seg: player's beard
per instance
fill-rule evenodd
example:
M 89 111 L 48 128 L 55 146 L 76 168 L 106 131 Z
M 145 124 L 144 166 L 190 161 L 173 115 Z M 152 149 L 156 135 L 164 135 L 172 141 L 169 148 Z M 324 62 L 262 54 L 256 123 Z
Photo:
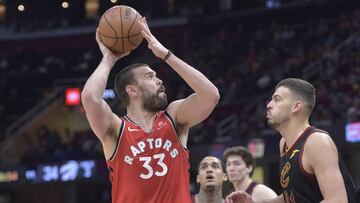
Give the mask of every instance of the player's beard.
M 160 89 L 155 93 L 151 93 L 148 91 L 144 89 L 142 89 L 143 99 L 143 108 L 148 111 L 151 112 L 156 112 L 161 111 L 166 109 L 168 103 L 166 93 L 161 91 L 161 89 Z M 164 94 L 164 96 L 160 96 L 160 94 Z

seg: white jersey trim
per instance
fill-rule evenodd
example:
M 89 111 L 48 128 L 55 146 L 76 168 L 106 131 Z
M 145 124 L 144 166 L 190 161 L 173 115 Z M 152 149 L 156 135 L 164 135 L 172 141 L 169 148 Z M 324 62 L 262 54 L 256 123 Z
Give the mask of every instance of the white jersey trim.
M 172 126 L 174 132 L 176 136 L 176 138 L 181 145 L 186 152 L 188 150 L 186 146 L 183 145 L 176 130 L 175 124 L 172 118 L 168 112 L 166 111 L 164 111 L 164 113 L 166 117 L 170 122 Z

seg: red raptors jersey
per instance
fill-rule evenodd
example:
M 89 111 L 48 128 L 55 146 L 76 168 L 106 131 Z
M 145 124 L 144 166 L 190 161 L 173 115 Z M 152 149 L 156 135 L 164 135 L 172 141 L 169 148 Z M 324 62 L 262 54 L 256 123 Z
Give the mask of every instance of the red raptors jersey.
M 107 160 L 109 171 L 110 180 L 112 185 L 112 203 L 191 203 L 189 187 L 189 153 L 181 144 L 175 131 L 174 124 L 170 116 L 165 112 L 158 112 L 154 122 L 152 132 L 146 133 L 126 116 L 122 118 L 123 122 L 120 131 L 119 139 L 114 153 L 110 160 Z

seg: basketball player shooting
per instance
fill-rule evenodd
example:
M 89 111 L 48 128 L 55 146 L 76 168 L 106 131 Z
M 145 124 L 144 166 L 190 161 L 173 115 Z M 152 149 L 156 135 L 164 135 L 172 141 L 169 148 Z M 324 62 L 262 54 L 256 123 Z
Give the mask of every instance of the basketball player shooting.
M 164 86 L 154 70 L 147 64 L 134 64 L 122 69 L 115 78 L 115 88 L 122 103 L 126 106 L 127 114 L 122 117 L 114 114 L 102 97 L 110 72 L 116 61 L 128 54 L 116 54 L 110 51 L 101 41 L 97 30 L 96 39 L 103 56 L 101 62 L 87 81 L 82 92 L 82 102 L 91 128 L 102 144 L 112 186 L 112 203 L 119 203 L 127 202 L 136 203 L 167 203 L 171 202 L 178 203 L 186 203 L 191 202 L 189 190 L 189 155 L 186 145 L 190 128 L 206 119 L 219 101 L 219 93 L 217 88 L 200 72 L 177 57 L 161 44 L 151 33 L 145 19 L 140 17 L 140 21 L 143 37 L 148 41 L 148 46 L 156 56 L 162 59 L 194 90 L 193 94 L 184 99 L 173 101 L 168 105 Z

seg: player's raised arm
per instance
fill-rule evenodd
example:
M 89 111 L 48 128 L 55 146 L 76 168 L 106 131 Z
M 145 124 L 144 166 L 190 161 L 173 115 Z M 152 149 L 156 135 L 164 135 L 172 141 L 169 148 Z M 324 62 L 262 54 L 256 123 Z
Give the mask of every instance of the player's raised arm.
M 148 46 L 157 57 L 161 58 L 176 71 L 195 92 L 195 93 L 184 99 L 175 101 L 170 104 L 167 110 L 174 119 L 176 123 L 187 128 L 199 123 L 209 116 L 218 102 L 220 97 L 218 90 L 202 73 L 183 61 L 173 54 L 167 49 L 152 35 L 144 18 L 142 18 L 140 22 L 143 28 L 142 33 L 145 38 L 148 42 Z
M 98 30 L 96 33 L 96 39 L 102 53 L 103 57 L 100 63 L 96 69 L 89 78 L 86 83 L 81 94 L 82 102 L 88 120 L 92 129 L 98 138 L 104 143 L 107 134 L 114 130 L 119 123 L 116 126 L 116 121 L 121 119 L 115 119 L 116 117 L 113 113 L 110 108 L 107 104 L 102 98 L 110 72 L 116 61 L 122 57 L 128 54 L 115 54 L 108 49 L 99 39 Z

